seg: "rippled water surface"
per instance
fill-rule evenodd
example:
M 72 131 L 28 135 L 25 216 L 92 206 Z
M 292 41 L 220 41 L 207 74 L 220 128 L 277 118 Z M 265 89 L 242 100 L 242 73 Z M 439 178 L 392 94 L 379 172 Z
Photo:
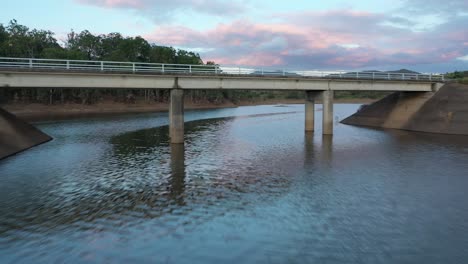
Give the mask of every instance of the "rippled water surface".
M 186 112 L 186 147 L 168 144 L 167 114 L 151 114 L 38 124 L 40 128 L 54 137 L 53 141 L 0 162 L 0 263 L 6 263 L 331 263 L 466 263 L 468 257 L 468 137 L 426 134 L 391 130 L 376 130 L 336 124 L 334 137 L 321 137 L 320 112 L 317 112 L 317 133 L 305 135 L 303 105 L 290 105 L 286 107 L 263 106 Z M 340 120 L 356 111 L 359 105 L 335 105 L 335 119 Z

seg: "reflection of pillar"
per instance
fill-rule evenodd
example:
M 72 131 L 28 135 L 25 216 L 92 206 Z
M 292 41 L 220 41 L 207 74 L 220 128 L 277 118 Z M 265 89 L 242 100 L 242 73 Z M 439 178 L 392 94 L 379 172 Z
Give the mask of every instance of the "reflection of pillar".
M 181 89 L 172 89 L 170 93 L 170 107 L 169 111 L 170 131 L 169 136 L 170 134 L 170 142 L 178 144 L 184 143 L 184 91 Z
M 306 131 L 304 139 L 304 167 L 307 168 L 312 167 L 314 158 L 314 134 L 315 133 Z
M 171 196 L 172 196 L 181 203 L 183 202 L 182 194 L 184 193 L 185 185 L 185 153 L 184 144 L 170 144 L 171 162 L 171 174 L 172 178 L 171 179 Z
M 323 120 L 323 134 L 326 135 L 332 135 L 333 133 L 333 91 L 329 90 L 325 91 L 323 91 Z
M 313 91 L 306 91 L 305 93 L 306 97 L 305 104 L 305 131 L 309 132 L 314 131 L 314 124 L 315 104 L 315 92 Z

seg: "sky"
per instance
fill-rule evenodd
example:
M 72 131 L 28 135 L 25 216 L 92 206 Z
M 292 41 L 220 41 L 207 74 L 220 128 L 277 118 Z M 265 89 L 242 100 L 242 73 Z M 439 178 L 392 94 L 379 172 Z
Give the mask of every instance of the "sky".
M 0 23 L 7 24 L 12 18 L 31 28 L 46 29 L 55 32 L 58 40 L 65 41 L 67 32 L 71 30 L 80 31 L 86 29 L 97 35 L 118 32 L 128 36 L 141 36 L 158 45 L 166 45 L 198 52 L 205 62 L 210 60 L 222 65 L 250 66 L 310 70 L 392 70 L 404 68 L 425 72 L 445 72 L 457 70 L 468 70 L 468 0 L 360 0 L 350 1 L 328 0 L 296 0 L 284 1 L 262 0 L 45 0 L 38 1 L 23 0 L 1 0 Z

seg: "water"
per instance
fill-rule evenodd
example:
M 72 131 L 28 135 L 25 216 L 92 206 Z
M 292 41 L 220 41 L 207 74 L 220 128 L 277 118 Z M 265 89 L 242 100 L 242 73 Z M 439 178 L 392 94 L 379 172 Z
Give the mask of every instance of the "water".
M 187 112 L 186 120 L 198 120 L 186 124 L 186 147 L 168 145 L 167 114 L 151 114 L 38 124 L 41 129 L 54 137 L 53 141 L 0 162 L 0 263 L 314 263 L 464 263 L 468 257 L 468 137 L 426 134 L 391 130 L 378 130 L 335 124 L 335 136 L 322 138 L 319 112 L 316 133 L 304 135 L 304 106 L 291 105 L 287 107 L 262 106 Z M 339 120 L 355 112 L 359 105 L 335 105 L 335 119 Z

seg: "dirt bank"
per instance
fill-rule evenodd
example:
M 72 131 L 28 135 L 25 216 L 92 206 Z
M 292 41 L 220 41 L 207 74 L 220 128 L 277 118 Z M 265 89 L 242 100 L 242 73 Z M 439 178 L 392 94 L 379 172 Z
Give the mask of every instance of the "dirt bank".
M 110 101 L 91 105 L 75 104 L 59 104 L 55 105 L 33 104 L 19 104 L 21 103 L 0 105 L 0 107 L 12 113 L 22 119 L 31 122 L 58 120 L 62 120 L 80 118 L 98 117 L 111 115 L 143 113 L 162 112 L 168 111 L 169 103 L 138 103 L 132 104 L 118 103 Z M 269 99 L 271 100 L 253 101 L 242 101 L 235 104 L 231 102 L 218 103 L 218 104 L 204 102 L 200 103 L 185 102 L 185 110 L 226 108 L 244 106 L 282 104 L 303 104 L 305 100 L 297 99 Z M 335 103 L 369 103 L 373 101 L 372 99 L 337 99 Z

